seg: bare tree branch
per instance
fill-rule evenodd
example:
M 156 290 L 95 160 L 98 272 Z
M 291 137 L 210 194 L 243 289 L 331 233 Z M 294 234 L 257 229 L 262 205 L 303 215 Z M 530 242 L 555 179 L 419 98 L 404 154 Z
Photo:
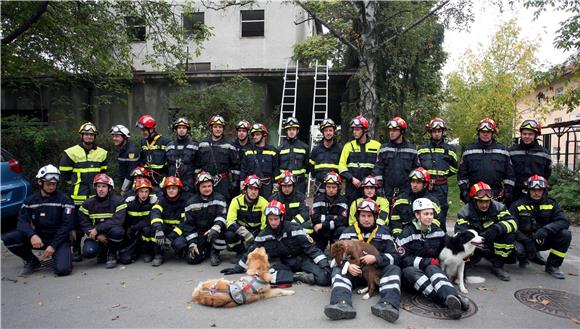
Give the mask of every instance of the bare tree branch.
M 16 29 L 4 38 L 1 41 L 1 45 L 7 45 L 13 42 L 17 38 L 25 32 L 30 29 L 31 26 L 40 19 L 40 18 L 46 11 L 48 7 L 49 3 L 48 1 L 43 1 L 37 6 L 36 10 L 30 18 L 24 22 Z
M 242 0 L 244 1 L 236 0 L 224 0 L 220 1 L 216 4 L 211 0 L 201 0 L 201 3 L 205 8 L 213 10 L 218 11 L 231 7 L 236 6 L 243 7 L 247 5 L 252 4 L 256 1 L 252 0 Z
M 309 21 L 314 20 L 312 17 L 311 17 L 298 21 L 294 21 L 295 26 L 296 25 L 299 25 Z
M 451 1 L 449 0 L 445 0 L 427 14 L 406 27 L 402 28 L 402 30 L 389 38 L 382 43 L 381 43 L 380 47 L 382 47 L 391 41 L 401 36 L 407 32 L 420 24 L 428 18 L 438 11 L 448 3 Z
M 360 51 L 353 43 L 348 40 L 337 31 L 329 24 L 320 18 L 302 2 L 298 0 L 294 2 L 299 5 L 302 8 L 317 22 L 321 24 L 327 28 L 330 32 L 332 34 L 337 38 L 344 44 L 350 48 L 358 54 L 360 53 Z

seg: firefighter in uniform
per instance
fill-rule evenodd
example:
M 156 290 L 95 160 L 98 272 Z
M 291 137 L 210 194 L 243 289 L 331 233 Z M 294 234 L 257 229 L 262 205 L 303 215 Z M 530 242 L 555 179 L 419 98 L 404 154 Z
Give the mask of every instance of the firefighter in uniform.
M 247 269 L 247 255 L 256 248 L 263 247 L 268 255 L 272 271 L 272 279 L 270 283 L 275 285 L 290 284 L 297 281 L 313 285 L 326 286 L 330 285 L 330 268 L 328 260 L 322 251 L 312 244 L 304 230 L 297 223 L 284 220 L 286 212 L 283 204 L 275 199 L 268 203 L 264 213 L 267 218 L 267 225 L 257 236 L 254 243 L 234 268 L 226 268 L 220 272 L 225 274 L 244 273 Z
M 346 144 L 342 150 L 339 162 L 339 173 L 347 181 L 346 190 L 346 197 L 349 204 L 353 201 L 362 196 L 361 185 L 363 179 L 372 173 L 380 147 L 380 143 L 372 139 L 367 134 L 369 124 L 365 117 L 359 115 L 352 120 L 350 125 L 354 139 Z
M 163 191 L 163 195 L 159 197 L 158 203 L 153 206 L 150 214 L 151 222 L 151 229 L 153 234 L 154 250 L 154 257 L 151 265 L 155 267 L 162 265 L 164 261 L 164 252 L 163 248 L 166 243 L 170 243 L 172 248 L 177 256 L 182 256 L 186 251 L 187 245 L 176 242 L 180 232 L 179 226 L 184 219 L 187 202 L 183 194 L 183 183 L 179 178 L 172 176 L 165 177 L 160 186 Z
M 140 142 L 140 165 L 148 169 L 153 186 L 157 187 L 162 180 L 167 175 L 166 154 L 167 146 L 171 140 L 168 137 L 160 135 L 156 130 L 156 121 L 151 115 L 142 115 L 136 123 L 136 127 L 140 129 L 144 138 Z
M 525 182 L 533 175 L 539 175 L 549 180 L 551 174 L 551 158 L 547 150 L 539 144 L 538 137 L 541 136 L 541 126 L 536 120 L 525 120 L 520 126 L 520 140 L 519 144 L 513 145 L 509 150 L 509 152 L 515 175 L 515 187 L 512 200 L 508 200 L 510 203 L 524 196 Z
M 336 131 L 336 125 L 332 119 L 327 118 L 322 121 L 319 127 L 323 137 L 319 144 L 314 147 L 310 155 L 310 170 L 316 182 L 315 189 L 315 194 L 325 193 L 323 189 L 325 185 L 323 182 L 329 172 L 338 172 L 338 166 L 341 154 L 343 148 L 343 144 L 337 142 L 335 137 Z
M 407 127 L 407 123 L 401 118 L 397 116 L 390 120 L 387 125 L 389 136 L 389 142 L 382 144 L 377 159 L 373 172 L 373 176 L 381 183 L 383 194 L 393 205 L 399 194 L 409 191 L 409 185 L 407 179 L 410 172 L 419 166 L 417 154 L 416 146 L 405 138 Z
M 121 184 L 121 194 L 123 195 L 131 190 L 132 184 L 131 174 L 135 168 L 139 163 L 139 157 L 140 153 L 136 147 L 129 141 L 130 135 L 129 129 L 123 125 L 116 125 L 111 128 L 110 133 L 112 137 L 112 141 L 119 152 L 117 157 L 118 169 L 117 176 L 118 180 Z
M 516 233 L 516 251 L 520 266 L 525 267 L 529 259 L 534 262 L 545 266 L 545 271 L 557 279 L 565 279 L 564 273 L 560 269 L 571 242 L 572 235 L 569 229 L 570 224 L 563 211 L 556 200 L 548 196 L 548 184 L 546 179 L 539 175 L 532 175 L 526 183 L 527 194 L 514 202 L 510 208 L 510 212 L 518 222 L 519 229 Z M 540 255 L 538 250 L 549 250 L 551 251 L 546 262 Z
M 182 117 L 175 120 L 173 124 L 173 129 L 176 135 L 176 139 L 172 140 L 167 146 L 166 157 L 167 157 L 168 175 L 178 177 L 182 180 L 184 186 L 183 190 L 186 192 L 193 193 L 195 189 L 194 182 L 194 175 L 196 156 L 198 149 L 197 143 L 190 138 L 191 125 L 188 119 Z
M 226 220 L 226 227 L 225 238 L 228 248 L 236 252 L 238 257 L 241 257 L 244 252 L 253 242 L 260 230 L 266 227 L 266 220 L 264 212 L 268 202 L 264 197 L 260 196 L 261 181 L 259 177 L 255 175 L 251 175 L 245 178 L 242 188 L 244 192 L 233 199 L 229 205 Z
M 198 264 L 208 257 L 210 258 L 211 267 L 221 264 L 220 251 L 226 248 L 224 237 L 227 209 L 226 201 L 224 197 L 213 189 L 213 176 L 207 172 L 201 170 L 196 180 L 196 185 L 198 192 L 189 200 L 185 210 L 185 219 L 183 223 L 178 226 L 178 233 L 180 236 L 175 242 L 187 246 L 186 260 L 191 264 Z
M 246 150 L 250 149 L 252 145 L 250 138 L 250 134 L 251 125 L 249 121 L 243 119 L 237 123 L 236 128 L 236 133 L 237 137 L 233 140 L 232 144 L 236 149 L 238 153 L 238 163 L 240 164 L 240 168 L 238 168 L 241 172 L 241 164 Z M 242 192 L 238 184 L 235 190 L 235 196 Z M 242 180 L 246 177 L 240 177 Z
M 272 193 L 273 188 L 274 178 L 278 172 L 278 157 L 276 149 L 274 147 L 267 144 L 268 129 L 264 124 L 256 123 L 251 128 L 250 133 L 254 143 L 244 154 L 241 166 L 241 174 L 240 179 L 243 180 L 251 175 L 255 175 L 259 177 L 261 181 L 260 195 L 265 198 L 268 199 Z
M 449 307 L 448 316 L 454 319 L 459 319 L 464 311 L 469 310 L 469 301 L 459 295 L 457 290 L 450 282 L 441 267 L 438 258 L 441 251 L 445 246 L 445 240 L 446 234 L 433 221 L 435 210 L 435 206 L 431 200 L 426 198 L 417 198 L 413 203 L 414 218 L 411 224 L 404 227 L 402 233 L 397 237 L 396 242 L 402 252 L 401 267 L 404 280 L 408 285 L 436 303 Z
M 20 276 L 28 276 L 41 265 L 39 260 L 30 250 L 35 249 L 44 249 L 43 257 L 53 257 L 53 272 L 59 276 L 65 276 L 70 274 L 72 270 L 71 253 L 69 242 L 69 233 L 73 226 L 74 203 L 65 193 L 57 190 L 57 186 L 60 179 L 60 171 L 54 166 L 49 164 L 39 169 L 36 177 L 39 189 L 25 200 L 19 212 L 16 230 L 8 233 L 2 237 L 4 245 L 13 253 L 24 261 L 24 266 Z
M 78 262 L 82 261 L 81 248 L 81 239 L 84 234 L 80 229 L 78 217 L 78 210 L 81 204 L 90 197 L 95 196 L 95 190 L 92 182 L 97 174 L 106 172 L 107 168 L 107 151 L 102 148 L 97 146 L 95 142 L 98 132 L 94 124 L 88 122 L 81 125 L 79 131 L 81 138 L 80 143 L 65 150 L 60 161 L 59 168 L 63 181 L 71 185 L 71 197 L 75 205 L 74 222 L 73 226 L 76 234 L 72 244 L 72 248 L 73 254 L 72 258 L 73 262 Z
M 288 170 L 281 175 L 278 181 L 280 191 L 270 196 L 270 201 L 275 200 L 280 201 L 285 207 L 286 211 L 285 220 L 295 222 L 303 228 L 307 234 L 311 234 L 313 231 L 309 216 L 309 210 L 306 204 L 306 196 L 302 193 L 296 190 L 296 177 Z
M 433 224 L 441 228 L 446 233 L 446 225 L 439 220 L 440 207 L 437 203 L 437 199 L 428 191 L 430 184 L 430 175 L 428 171 L 421 167 L 418 168 L 413 170 L 409 175 L 409 180 L 410 190 L 400 195 L 400 197 L 396 200 L 391 213 L 391 227 L 393 236 L 397 237 L 401 233 L 405 226 L 413 222 L 415 218 L 414 212 L 412 209 L 413 202 L 417 199 L 422 198 L 429 198 L 433 203 L 435 211 L 433 220 Z
M 197 170 L 205 171 L 214 176 L 214 189 L 229 201 L 233 198 L 233 193 L 237 190 L 240 173 L 238 169 L 239 165 L 238 159 L 237 150 L 231 143 L 226 140 L 224 136 L 225 120 L 221 115 L 214 115 L 209 119 L 208 124 L 210 131 L 210 136 L 200 141 L 197 160 Z
M 431 139 L 419 148 L 417 153 L 421 167 L 425 168 L 429 172 L 431 179 L 431 188 L 430 193 L 437 198 L 438 204 L 441 208 L 439 215 L 439 221 L 442 225 L 443 230 L 446 232 L 445 224 L 449 207 L 448 204 L 448 178 L 456 174 L 458 170 L 458 158 L 454 147 L 445 142 L 445 137 L 447 128 L 445 122 L 439 118 L 433 118 L 426 127 Z
M 87 237 L 84 242 L 83 249 L 83 257 L 90 258 L 97 257 L 97 263 L 101 263 L 106 262 L 106 268 L 110 269 L 116 267 L 118 257 L 117 253 L 124 235 L 123 225 L 126 218 L 126 211 L 127 205 L 122 197 L 114 194 L 114 183 L 112 178 L 105 174 L 97 174 L 93 181 L 96 191 L 96 195 L 84 201 L 79 210 L 79 218 L 81 229 L 86 233 Z
M 382 272 L 379 284 L 379 301 L 371 307 L 372 314 L 392 323 L 399 318 L 401 271 L 399 267 L 399 254 L 393 239 L 386 226 L 376 225 L 376 219 L 380 210 L 378 205 L 373 199 L 368 199 L 359 204 L 356 224 L 345 229 L 339 240 L 359 240 L 371 244 L 376 247 L 380 254 L 376 256 L 372 255 L 366 255 L 361 258 L 361 264 L 371 265 L 375 264 L 376 268 Z M 356 286 L 367 285 L 361 276 L 362 272 L 361 268 L 357 265 L 345 261 L 342 267 L 334 267 L 332 273 L 332 286 L 330 302 L 324 309 L 324 314 L 332 320 L 349 319 L 356 317 L 356 312 L 352 305 L 352 289 Z
M 517 222 L 503 204 L 493 199 L 493 192 L 491 187 L 487 184 L 483 182 L 479 182 L 471 187 L 469 195 L 470 201 L 459 211 L 457 220 L 455 226 L 455 233 L 471 229 L 475 230 L 484 237 L 488 250 L 476 249 L 475 255 L 471 257 L 470 263 L 475 264 L 480 260 L 482 256 L 488 259 L 492 265 L 492 273 L 496 275 L 501 281 L 510 281 L 510 274 L 504 270 L 504 264 L 509 263 L 515 263 L 515 233 L 518 228 Z
M 325 192 L 317 194 L 314 198 L 312 209 L 312 214 L 311 218 L 314 232 L 311 236 L 320 250 L 325 251 L 328 244 L 338 240 L 344 230 L 348 225 L 348 206 L 346 202 L 346 198 L 340 194 L 340 189 L 342 182 L 341 177 L 335 172 L 331 170 L 321 182 L 325 185 L 321 187 Z
M 512 191 L 515 183 L 514 181 L 515 177 L 509 153 L 504 145 L 496 141 L 493 137 L 497 132 L 497 125 L 495 121 L 488 118 L 481 120 L 477 128 L 478 137 L 478 141 L 472 144 L 468 145 L 461 159 L 457 178 L 460 190 L 460 194 L 461 200 L 466 204 L 469 200 L 469 188 L 478 182 L 483 181 L 491 186 L 494 200 L 510 200 L 512 196 Z
M 278 149 L 279 169 L 280 174 L 277 178 L 278 181 L 286 170 L 290 171 L 293 175 L 296 181 L 294 189 L 302 194 L 306 194 L 307 180 L 308 176 L 307 169 L 309 165 L 309 145 L 298 139 L 298 135 L 300 127 L 299 121 L 294 117 L 288 117 L 283 123 L 283 127 L 286 135 Z
M 146 264 L 153 260 L 153 244 L 152 239 L 153 235 L 151 231 L 150 220 L 150 213 L 152 208 L 158 201 L 157 195 L 153 194 L 153 188 L 151 182 L 146 178 L 137 178 L 134 182 L 133 187 L 134 195 L 130 196 L 125 199 L 127 206 L 127 214 L 124 224 L 125 236 L 122 242 L 119 252 L 119 262 L 126 265 L 134 262 L 139 258 L 139 253 L 143 253 L 143 259 Z
M 363 196 L 353 201 L 350 206 L 349 217 L 348 225 L 353 225 L 357 221 L 356 217 L 358 208 L 361 203 L 365 200 L 370 198 L 371 199 L 378 203 L 380 211 L 378 216 L 376 220 L 377 225 L 389 225 L 389 220 L 390 206 L 389 201 L 385 198 L 377 195 L 380 186 L 378 180 L 374 176 L 370 175 L 362 181 L 361 187 L 363 190 Z

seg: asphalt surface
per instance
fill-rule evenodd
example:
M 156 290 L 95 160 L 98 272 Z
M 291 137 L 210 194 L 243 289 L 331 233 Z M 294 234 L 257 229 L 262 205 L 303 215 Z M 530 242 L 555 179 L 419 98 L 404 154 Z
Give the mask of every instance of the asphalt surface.
M 566 280 L 557 280 L 547 275 L 539 265 L 531 264 L 527 269 L 521 269 L 516 265 L 505 266 L 512 276 L 511 282 L 501 282 L 489 272 L 489 264 L 485 261 L 477 265 L 468 275 L 480 275 L 487 279 L 484 284 L 468 285 L 468 296 L 477 306 L 477 312 L 469 317 L 458 320 L 440 320 L 414 314 L 404 309 L 417 309 L 404 298 L 399 320 L 394 325 L 372 315 L 369 307 L 378 301 L 376 296 L 366 301 L 355 295 L 352 300 L 358 313 L 354 320 L 329 321 L 323 313 L 323 306 L 329 302 L 330 288 L 304 285 L 293 285 L 296 295 L 271 299 L 231 309 L 218 309 L 187 303 L 198 281 L 221 277 L 219 270 L 229 266 L 230 253 L 224 254 L 222 266 L 211 267 L 208 262 L 198 265 L 187 265 L 185 261 L 169 257 L 165 264 L 156 268 L 142 262 L 107 270 L 94 259 L 76 263 L 71 276 L 61 278 L 53 276 L 51 268 L 44 267 L 27 278 L 19 278 L 22 262 L 2 245 L 1 270 L 1 327 L 9 328 L 142 327 L 274 327 L 295 328 L 318 327 L 349 328 L 389 327 L 398 328 L 580 328 L 580 303 L 571 306 L 567 302 L 534 297 L 526 299 L 534 305 L 546 308 L 557 307 L 563 318 L 535 310 L 517 301 L 513 293 L 524 288 L 552 289 L 580 296 L 580 249 L 578 245 L 580 228 L 573 226 L 573 241 L 562 269 L 566 274 Z M 227 277 L 234 280 L 238 275 Z

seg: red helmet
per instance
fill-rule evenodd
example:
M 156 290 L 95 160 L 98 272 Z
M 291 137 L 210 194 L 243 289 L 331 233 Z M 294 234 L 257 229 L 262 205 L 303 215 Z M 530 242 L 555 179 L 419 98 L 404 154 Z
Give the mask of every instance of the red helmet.
M 407 128 L 407 124 L 405 120 L 398 116 L 397 116 L 393 118 L 387 123 L 387 128 L 390 129 L 400 129 L 403 133 Z
M 433 129 L 437 129 L 446 130 L 447 128 L 445 122 L 440 118 L 434 118 L 428 123 L 427 128 L 426 126 L 427 131 L 432 131 Z
M 379 188 L 380 185 L 378 181 L 374 176 L 370 175 L 366 177 L 365 177 L 361 185 L 361 187 L 372 187 Z
M 250 132 L 250 134 L 254 135 L 253 134 L 258 132 L 263 134 L 264 136 L 267 135 L 268 135 L 268 129 L 264 124 L 258 123 L 256 123 L 252 125 Z
M 369 123 L 367 119 L 361 115 L 359 115 L 354 118 L 351 121 L 350 127 L 353 128 L 361 128 L 365 130 L 368 130 L 369 128 Z
M 493 197 L 493 195 L 491 187 L 487 184 L 481 181 L 472 186 L 470 190 L 469 197 L 478 200 L 491 200 Z
M 180 178 L 173 176 L 168 176 L 163 179 L 160 185 L 161 188 L 164 189 L 171 186 L 176 186 L 180 188 L 181 189 L 183 188 L 183 184 Z
M 417 169 L 412 170 L 408 177 L 409 177 L 410 180 L 416 180 L 423 181 L 426 185 L 430 184 L 430 173 L 425 169 L 421 167 L 415 168 Z
M 132 171 L 131 175 L 132 177 L 137 176 L 144 176 L 148 177 L 149 175 L 149 173 L 147 169 L 143 167 L 139 166 L 138 166 Z
M 282 186 L 285 185 L 294 185 L 296 182 L 296 180 L 294 176 L 291 171 L 287 170 L 283 172 L 278 181 L 278 184 Z
M 526 183 L 526 188 L 527 190 L 538 189 L 542 189 L 544 190 L 549 189 L 549 185 L 547 180 L 542 176 L 535 174 L 528 179 Z
M 261 187 L 261 182 L 260 178 L 256 175 L 251 175 L 246 177 L 243 184 L 243 188 L 252 187 L 260 189 Z
M 367 211 L 372 213 L 375 217 L 379 214 L 380 210 L 380 206 L 379 205 L 376 201 L 371 198 L 366 198 L 368 199 L 365 199 L 358 205 L 357 210 L 358 212 L 363 211 Z
M 106 174 L 102 173 L 100 173 L 96 175 L 93 180 L 93 185 L 95 185 L 99 183 L 105 184 L 111 187 L 112 188 L 114 188 L 114 182 L 112 178 Z
M 213 183 L 214 183 L 214 179 L 212 175 L 208 172 L 204 171 L 200 171 L 197 176 L 196 180 L 195 185 L 198 185 L 204 182 L 210 181 Z
M 245 129 L 249 131 L 251 127 L 251 126 L 250 122 L 245 119 L 244 119 L 240 121 L 239 121 L 236 126 L 236 130 L 241 129 Z
M 486 117 L 480 121 L 477 128 L 477 132 L 482 131 L 491 131 L 495 133 L 497 133 L 497 123 L 492 119 Z
M 150 115 L 144 115 L 140 117 L 136 124 L 136 127 L 142 129 L 152 129 L 156 127 L 156 122 L 154 118 Z
M 133 187 L 133 191 L 137 192 L 136 191 L 142 188 L 149 188 L 152 192 L 153 188 L 152 184 L 150 180 L 146 178 L 138 178 L 134 180 Z
M 340 175 L 333 171 L 332 171 L 328 173 L 327 173 L 323 181 L 324 184 L 336 184 L 340 186 L 342 182 Z
M 537 135 L 541 135 L 541 126 L 537 121 L 532 119 L 527 119 L 529 120 L 524 120 L 520 127 L 520 132 L 525 129 L 531 130 L 535 132 Z
M 214 115 L 209 118 L 208 123 L 209 126 L 218 125 L 225 126 L 225 119 L 220 115 Z
M 267 216 L 271 214 L 282 217 L 286 214 L 286 210 L 284 204 L 276 200 L 271 200 L 268 204 L 264 212 L 264 215 Z

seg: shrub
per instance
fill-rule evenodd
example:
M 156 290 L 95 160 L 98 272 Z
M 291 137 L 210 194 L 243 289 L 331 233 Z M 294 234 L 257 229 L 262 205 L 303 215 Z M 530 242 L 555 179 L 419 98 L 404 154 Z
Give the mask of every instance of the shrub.
M 572 170 L 562 165 L 556 165 L 553 169 L 549 182 L 552 188 L 550 192 L 550 196 L 557 200 L 562 208 L 568 211 L 579 212 L 580 210 L 580 168 Z

